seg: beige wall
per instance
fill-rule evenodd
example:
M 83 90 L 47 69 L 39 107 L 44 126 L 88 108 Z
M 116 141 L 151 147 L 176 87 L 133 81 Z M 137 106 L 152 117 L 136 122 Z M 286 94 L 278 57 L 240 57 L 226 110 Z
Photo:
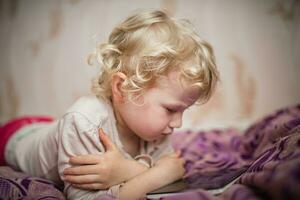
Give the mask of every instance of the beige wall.
M 300 68 L 300 1 L 280 1 L 270 0 L 266 1 L 254 0 L 249 1 L 243 0 L 211 1 L 203 0 L 179 0 L 175 1 L 167 0 L 114 0 L 84 1 L 76 0 L 60 1 L 56 0 L 32 1 L 17 1 L 1 0 L 1 17 L 0 46 L 1 50 L 0 61 L 0 123 L 13 117 L 28 114 L 47 114 L 57 117 L 61 115 L 73 101 L 82 95 L 89 93 L 90 80 L 97 70 L 87 65 L 86 57 L 93 49 L 97 42 L 104 42 L 115 25 L 132 11 L 141 8 L 165 8 L 176 17 L 182 17 L 190 19 L 196 26 L 201 36 L 209 41 L 214 47 L 222 81 L 213 97 L 206 105 L 194 108 L 186 112 L 184 127 L 206 128 L 230 126 L 245 126 L 267 113 L 283 106 L 292 105 L 300 102 L 300 86 L 299 82 Z

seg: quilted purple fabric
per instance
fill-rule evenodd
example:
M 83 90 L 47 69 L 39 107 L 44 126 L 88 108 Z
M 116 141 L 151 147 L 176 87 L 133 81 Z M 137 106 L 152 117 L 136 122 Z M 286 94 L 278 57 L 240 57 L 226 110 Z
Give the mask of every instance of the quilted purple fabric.
M 186 174 L 185 179 L 192 188 L 200 188 L 211 189 L 224 186 L 240 175 L 236 182 L 252 189 L 259 198 L 268 199 L 300 199 L 300 105 L 288 108 L 281 109 L 256 122 L 242 134 L 238 131 L 234 129 L 220 130 L 215 130 L 207 132 L 186 132 L 180 133 L 174 138 L 174 144 L 175 148 L 182 150 L 186 163 Z M 231 196 L 226 191 L 220 197 L 224 199 L 236 199 L 236 196 Z
M 230 128 L 232 129 L 193 132 L 191 131 L 179 133 L 173 139 L 175 149 L 180 149 L 186 162 L 185 164 L 186 172 L 185 178 L 192 188 L 214 189 L 222 187 L 240 175 L 249 167 L 251 160 L 243 157 L 238 150 L 239 150 L 241 143 L 242 135 L 238 130 Z
M 300 199 L 300 105 L 282 109 L 275 112 L 258 121 L 243 132 L 233 128 L 222 130 L 200 131 L 187 131 L 174 134 L 173 141 L 175 149 L 181 150 L 183 158 L 186 160 L 185 166 L 186 172 L 184 180 L 188 183 L 191 189 L 183 193 L 160 198 L 168 200 L 184 199 L 195 200 L 242 200 L 251 199 L 255 200 L 268 199 Z M 30 177 L 6 167 L 0 167 L 0 199 L 64 199 L 64 197 L 58 188 L 52 183 L 44 179 Z M 232 185 L 221 194 L 216 196 L 209 192 L 207 189 L 214 189 L 223 187 L 234 180 L 235 184 Z M 103 196 L 98 199 L 114 199 L 110 196 Z
M 35 177 L 31 177 L 23 173 L 16 171 L 9 167 L 1 167 L 0 172 L 0 199 L 3 200 L 20 200 L 18 199 L 27 200 L 31 199 L 40 200 L 44 199 L 59 200 L 66 200 L 60 189 L 50 181 L 43 179 Z

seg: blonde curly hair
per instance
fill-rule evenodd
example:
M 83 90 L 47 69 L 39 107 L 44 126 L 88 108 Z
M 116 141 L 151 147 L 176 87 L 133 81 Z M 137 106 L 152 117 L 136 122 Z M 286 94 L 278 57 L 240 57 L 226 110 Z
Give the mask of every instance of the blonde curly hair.
M 129 100 L 133 100 L 153 86 L 158 77 L 166 75 L 173 70 L 179 70 L 184 78 L 190 81 L 193 85 L 198 86 L 201 94 L 196 103 L 204 103 L 209 99 L 219 78 L 212 47 L 198 36 L 190 22 L 186 20 L 179 20 L 171 18 L 163 11 L 153 10 L 155 11 L 146 11 L 138 12 L 130 16 L 124 21 L 116 27 L 113 30 L 109 37 L 108 43 L 98 45 L 94 53 L 89 56 L 88 61 L 91 65 L 95 60 L 97 65 L 100 65 L 100 72 L 97 78 L 93 79 L 92 90 L 95 95 L 99 97 L 111 98 L 112 94 L 111 87 L 111 78 L 114 73 L 121 72 L 125 74 L 126 78 L 121 88 L 124 93 Z M 184 63 L 192 60 L 197 65 L 188 65 Z

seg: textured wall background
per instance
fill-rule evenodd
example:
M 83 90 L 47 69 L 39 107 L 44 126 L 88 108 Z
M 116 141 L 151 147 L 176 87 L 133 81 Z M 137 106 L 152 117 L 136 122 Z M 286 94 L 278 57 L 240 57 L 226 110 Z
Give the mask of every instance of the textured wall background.
M 184 127 L 207 128 L 215 127 L 234 126 L 244 127 L 265 114 L 283 106 L 292 105 L 300 102 L 300 86 L 299 82 L 300 68 L 300 2 L 295 0 L 270 0 L 266 1 L 254 0 L 250 1 L 242 0 L 213 1 L 203 0 L 151 0 L 110 0 L 89 1 L 77 0 L 47 0 L 43 1 L 33 0 L 2 0 L 0 6 L 0 23 L 1 27 L 0 34 L 0 122 L 4 122 L 13 117 L 28 114 L 45 114 L 58 117 L 80 96 L 90 93 L 90 80 L 98 70 L 87 65 L 86 58 L 98 42 L 105 42 L 113 27 L 136 9 L 151 8 L 164 8 L 176 17 L 190 19 L 195 25 L 200 35 L 211 43 L 214 47 L 222 81 L 212 99 L 205 106 L 195 107 L 186 112 Z

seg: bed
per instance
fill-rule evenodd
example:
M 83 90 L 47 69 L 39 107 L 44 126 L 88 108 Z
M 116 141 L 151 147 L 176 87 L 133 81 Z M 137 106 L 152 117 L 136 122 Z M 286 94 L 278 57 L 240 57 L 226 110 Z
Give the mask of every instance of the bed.
M 186 172 L 183 182 L 188 186 L 182 191 L 160 196 L 149 195 L 148 199 L 166 199 L 174 200 L 178 199 L 201 200 L 212 200 L 281 199 L 300 199 L 300 104 L 278 110 L 253 123 L 250 127 L 243 131 L 234 128 L 222 129 L 216 129 L 208 131 L 201 131 L 191 130 L 182 132 L 178 132 L 173 136 L 172 141 L 175 149 L 181 150 L 185 163 Z M 65 199 L 61 189 L 50 181 L 36 177 L 32 177 L 17 171 L 7 166 L 0 166 L 0 199 Z M 98 198 L 103 200 L 110 199 L 115 199 L 111 196 L 106 195 Z

